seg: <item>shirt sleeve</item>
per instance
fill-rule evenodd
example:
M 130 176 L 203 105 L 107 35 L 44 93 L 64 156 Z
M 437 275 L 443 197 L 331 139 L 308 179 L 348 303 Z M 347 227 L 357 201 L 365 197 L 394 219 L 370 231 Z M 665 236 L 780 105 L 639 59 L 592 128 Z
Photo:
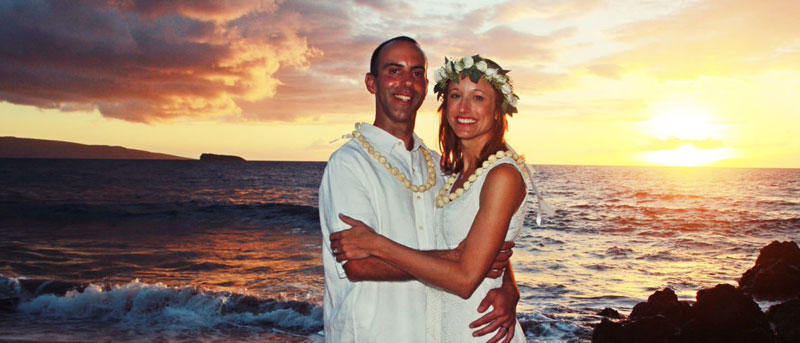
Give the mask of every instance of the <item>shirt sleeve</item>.
M 338 215 L 343 214 L 363 222 L 371 227 L 376 228 L 377 218 L 371 199 L 373 195 L 366 183 L 365 172 L 369 172 L 363 161 L 359 161 L 359 156 L 353 154 L 346 150 L 340 150 L 332 156 L 326 167 L 320 187 L 319 194 L 320 224 L 323 236 L 323 253 L 333 256 L 329 238 L 331 233 L 351 228 L 339 219 Z M 347 276 L 343 267 L 344 263 L 336 262 L 334 257 L 335 265 L 340 278 L 346 278 Z

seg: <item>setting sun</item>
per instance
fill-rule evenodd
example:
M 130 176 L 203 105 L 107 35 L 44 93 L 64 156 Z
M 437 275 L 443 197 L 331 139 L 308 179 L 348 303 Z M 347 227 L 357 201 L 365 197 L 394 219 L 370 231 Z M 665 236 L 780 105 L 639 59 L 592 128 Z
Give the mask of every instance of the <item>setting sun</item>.
M 644 124 L 647 132 L 654 137 L 663 140 L 671 139 L 692 140 L 703 140 L 711 138 L 721 138 L 723 125 L 713 123 L 708 109 L 697 105 L 676 105 L 670 104 L 657 106 L 654 112 L 653 118 Z
M 649 164 L 672 166 L 702 166 L 735 157 L 736 153 L 733 149 L 723 146 L 721 139 L 724 137 L 725 126 L 715 122 L 711 113 L 707 108 L 694 104 L 670 104 L 657 104 L 653 111 L 653 117 L 642 124 L 644 131 L 650 136 L 656 139 L 656 143 L 647 151 L 640 154 L 640 159 Z

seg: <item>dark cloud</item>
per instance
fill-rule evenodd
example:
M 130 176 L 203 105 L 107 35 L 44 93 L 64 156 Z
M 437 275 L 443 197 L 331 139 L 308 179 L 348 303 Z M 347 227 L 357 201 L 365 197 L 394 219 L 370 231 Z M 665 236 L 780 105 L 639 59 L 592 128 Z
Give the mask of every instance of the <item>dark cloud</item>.
M 126 1 L 41 1 L 5 1 L 0 8 L 0 38 L 0 100 L 48 108 L 81 108 L 89 104 L 106 116 L 128 120 L 145 122 L 182 116 L 230 115 L 241 112 L 235 101 L 257 100 L 273 95 L 279 82 L 272 75 L 283 65 L 304 66 L 315 53 L 302 38 L 287 32 L 278 16 L 258 36 L 245 34 L 234 24 L 219 20 L 251 9 L 236 1 L 227 2 L 233 9 L 208 2 L 182 2 Z
M 308 0 L 274 1 L 222 1 L 89 0 L 65 1 L 32 0 L 0 2 L 0 101 L 71 111 L 99 110 L 104 116 L 139 122 L 150 122 L 179 117 L 213 117 L 225 120 L 293 121 L 299 118 L 349 118 L 354 113 L 371 113 L 375 104 L 363 84 L 371 52 L 380 42 L 398 35 L 409 35 L 420 41 L 434 69 L 444 57 L 478 53 L 494 59 L 513 72 L 515 79 L 536 78 L 518 85 L 518 89 L 543 89 L 563 84 L 565 76 L 542 71 L 544 65 L 557 58 L 558 42 L 574 33 L 570 28 L 542 36 L 491 23 L 492 7 L 480 8 L 467 12 L 428 13 L 415 10 L 403 2 L 354 0 L 324 2 Z M 401 16 L 391 11 L 398 7 L 404 9 Z

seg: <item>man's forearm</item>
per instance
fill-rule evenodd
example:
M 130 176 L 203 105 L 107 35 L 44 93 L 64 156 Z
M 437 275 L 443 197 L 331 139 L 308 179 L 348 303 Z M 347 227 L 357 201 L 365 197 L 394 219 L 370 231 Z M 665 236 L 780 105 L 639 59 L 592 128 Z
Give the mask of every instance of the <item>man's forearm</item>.
M 373 257 L 363 259 L 351 260 L 344 264 L 344 268 L 350 281 L 401 281 L 414 280 L 415 278 L 408 273 L 385 261 L 379 258 Z M 445 259 L 457 260 L 459 255 L 458 250 L 430 250 L 422 252 Z

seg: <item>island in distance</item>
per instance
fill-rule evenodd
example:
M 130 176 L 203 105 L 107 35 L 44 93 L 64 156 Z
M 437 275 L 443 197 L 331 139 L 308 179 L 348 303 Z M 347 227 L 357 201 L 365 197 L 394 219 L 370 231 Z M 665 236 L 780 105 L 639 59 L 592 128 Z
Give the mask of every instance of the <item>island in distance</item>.
M 61 141 L 11 137 L 0 137 L 0 158 L 26 158 L 49 159 L 131 159 L 154 160 L 192 160 L 189 158 L 165 154 L 125 148 L 118 146 L 96 145 L 90 145 Z
M 238 156 L 228 155 L 222 155 L 207 153 L 203 153 L 200 157 L 200 161 L 223 162 L 240 162 L 247 161 L 243 158 Z

